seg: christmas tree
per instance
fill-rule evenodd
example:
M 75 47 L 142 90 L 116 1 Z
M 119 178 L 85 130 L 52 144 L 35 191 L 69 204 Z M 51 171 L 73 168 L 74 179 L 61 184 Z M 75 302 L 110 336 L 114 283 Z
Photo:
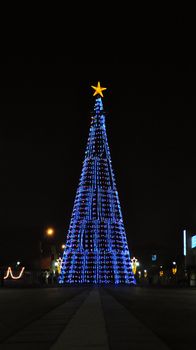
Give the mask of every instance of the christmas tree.
M 107 89 L 101 87 L 99 81 L 97 87 L 93 86 L 95 99 L 94 109 L 92 117 L 89 135 L 80 179 L 76 195 L 61 266 L 61 270 L 59 280 L 60 284 L 68 283 L 73 284 L 85 283 L 108 284 L 135 284 L 135 281 L 131 266 L 131 262 L 121 210 L 116 184 L 112 167 L 110 152 L 107 139 L 105 120 L 105 115 L 102 100 L 103 95 L 102 91 Z

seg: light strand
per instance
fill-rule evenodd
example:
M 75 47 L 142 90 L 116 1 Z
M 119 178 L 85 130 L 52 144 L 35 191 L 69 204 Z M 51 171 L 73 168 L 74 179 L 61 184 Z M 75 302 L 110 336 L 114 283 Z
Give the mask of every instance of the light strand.
M 63 253 L 59 283 L 97 283 L 106 284 L 110 283 L 119 284 L 135 284 L 135 280 L 132 268 L 122 214 L 111 161 L 111 157 L 107 138 L 105 122 L 105 117 L 101 98 L 97 98 L 95 102 L 94 112 L 92 120 L 81 174 L 75 200 L 66 242 L 66 247 Z
M 22 276 L 25 269 L 25 267 L 22 267 L 22 268 L 18 276 L 14 276 L 12 270 L 12 268 L 10 267 L 8 267 L 6 274 L 4 277 L 5 281 L 10 275 L 12 279 L 15 280 L 20 279 Z

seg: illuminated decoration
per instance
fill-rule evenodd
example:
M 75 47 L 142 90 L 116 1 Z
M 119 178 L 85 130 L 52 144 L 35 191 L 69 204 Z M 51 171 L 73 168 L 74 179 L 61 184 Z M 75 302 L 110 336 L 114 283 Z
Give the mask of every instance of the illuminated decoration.
M 164 274 L 163 269 L 162 271 L 163 267 L 161 264 L 160 268 L 159 275 L 161 278 Z
M 147 278 L 148 274 L 147 275 L 147 270 L 144 270 L 144 278 Z
M 10 276 L 12 279 L 16 280 L 21 278 L 25 269 L 25 267 L 22 268 L 18 276 L 14 276 L 12 271 L 11 267 L 8 267 L 6 274 L 4 277 L 4 279 L 6 279 Z
M 173 262 L 172 273 L 174 276 L 177 272 L 177 267 L 176 262 Z
M 7 279 L 8 278 L 10 274 L 10 269 L 12 268 L 8 267 L 6 274 L 4 277 L 4 279 Z
M 161 278 L 164 274 L 163 270 L 160 270 L 159 273 L 159 274 Z
M 177 272 L 177 267 L 172 267 L 172 273 L 174 276 Z
M 103 95 L 102 91 L 106 90 L 106 88 L 102 88 L 100 85 L 100 82 L 98 82 L 97 87 L 93 86 L 91 86 L 95 91 L 93 95 L 94 96 L 98 95 L 99 94 L 102 98 L 103 96 Z
M 152 261 L 156 261 L 157 260 L 157 256 L 158 255 L 154 254 L 152 256 Z
M 56 265 L 58 274 L 60 274 L 61 269 L 62 259 L 60 256 L 56 261 Z
M 62 259 L 61 270 L 59 281 L 60 284 L 78 284 L 82 283 L 87 284 L 135 284 L 135 279 L 132 272 L 130 256 L 126 236 L 117 189 L 113 172 L 109 147 L 107 138 L 105 122 L 105 116 L 101 97 L 97 96 L 95 102 L 87 145 L 79 184 L 76 195 L 65 247 Z M 96 94 L 100 94 L 104 88 L 100 88 L 99 82 L 95 90 Z
M 138 262 L 138 261 L 134 256 L 131 260 L 131 264 L 133 273 L 135 275 L 137 270 Z
M 194 235 L 193 237 L 192 235 L 191 242 L 191 248 L 195 248 L 196 246 L 196 235 Z
M 186 256 L 187 247 L 186 238 L 186 230 L 183 230 L 183 255 Z
M 141 271 L 138 271 L 138 275 L 140 279 L 141 277 Z

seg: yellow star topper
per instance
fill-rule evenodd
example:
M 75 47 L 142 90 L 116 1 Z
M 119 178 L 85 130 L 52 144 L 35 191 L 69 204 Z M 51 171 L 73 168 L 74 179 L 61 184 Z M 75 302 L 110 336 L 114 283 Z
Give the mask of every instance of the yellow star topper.
M 103 95 L 102 91 L 106 90 L 106 88 L 100 86 L 100 82 L 98 82 L 97 87 L 95 86 L 91 86 L 95 91 L 93 95 L 94 96 L 98 94 L 102 96 L 100 97 L 103 97 Z

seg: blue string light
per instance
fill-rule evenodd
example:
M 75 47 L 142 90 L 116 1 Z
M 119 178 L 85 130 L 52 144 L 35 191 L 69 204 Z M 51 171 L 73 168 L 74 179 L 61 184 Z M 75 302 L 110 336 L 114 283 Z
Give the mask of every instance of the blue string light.
M 112 167 L 110 151 L 108 145 L 102 99 L 96 98 L 86 150 L 79 185 L 77 190 L 63 257 L 59 279 L 59 284 L 74 284 L 85 283 L 108 284 L 135 284 L 135 279 L 132 270 L 130 257 L 118 194 Z

